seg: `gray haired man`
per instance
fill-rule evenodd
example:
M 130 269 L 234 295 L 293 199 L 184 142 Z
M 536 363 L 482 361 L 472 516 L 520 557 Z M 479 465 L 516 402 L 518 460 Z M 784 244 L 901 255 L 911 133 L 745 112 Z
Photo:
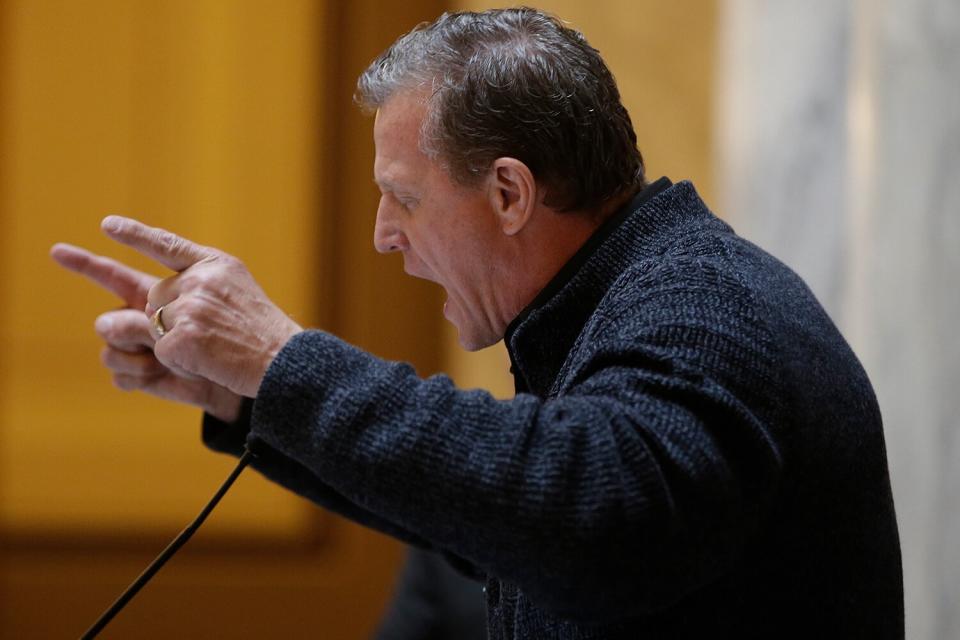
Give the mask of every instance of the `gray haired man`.
M 647 181 L 632 126 L 606 64 L 580 34 L 534 9 L 447 14 L 399 39 L 360 77 L 357 100 L 376 113 L 374 177 L 382 193 L 373 242 L 380 251 L 402 253 L 406 272 L 439 283 L 448 294 L 444 310 L 467 350 L 505 340 L 518 390 L 515 399 L 500 402 L 482 391 L 459 391 L 444 375 L 421 380 L 409 366 L 381 360 L 321 331 L 302 330 L 267 298 L 240 262 L 219 251 L 125 218 L 107 217 L 103 230 L 179 273 L 159 282 L 68 245 L 53 249 L 60 263 L 141 298 L 147 313 L 118 315 L 102 333 L 109 346 L 149 340 L 152 352 L 131 354 L 114 347 L 105 359 L 120 383 L 204 407 L 204 439 L 215 449 L 234 452 L 250 442 L 260 472 L 325 506 L 410 543 L 438 551 L 483 581 L 490 638 L 564 638 L 841 637 L 902 638 L 903 626 L 901 561 L 880 416 L 869 381 L 853 353 L 802 281 L 778 261 L 741 238 L 708 210 L 689 182 Z

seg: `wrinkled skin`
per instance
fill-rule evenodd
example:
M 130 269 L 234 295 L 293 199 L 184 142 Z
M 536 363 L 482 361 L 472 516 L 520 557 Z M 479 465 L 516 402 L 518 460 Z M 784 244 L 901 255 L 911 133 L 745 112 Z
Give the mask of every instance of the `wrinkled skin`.
M 141 390 L 163 398 L 197 406 L 221 419 L 232 422 L 239 414 L 242 397 L 254 397 L 270 363 L 286 342 L 302 328 L 271 302 L 239 259 L 212 248 L 202 246 L 161 229 L 153 228 L 131 219 L 110 215 L 101 226 L 108 236 L 137 250 L 178 273 L 163 280 L 138 271 L 116 261 L 64 243 L 53 246 L 51 256 L 63 267 L 85 276 L 121 298 L 127 307 L 99 315 L 94 328 L 106 344 L 101 356 L 119 389 Z M 165 335 L 159 337 L 150 317 L 161 306 Z

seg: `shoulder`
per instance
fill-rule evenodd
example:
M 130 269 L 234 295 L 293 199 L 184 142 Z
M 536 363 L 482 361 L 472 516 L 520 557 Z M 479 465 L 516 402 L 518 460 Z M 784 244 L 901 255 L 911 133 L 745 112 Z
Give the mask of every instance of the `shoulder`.
M 639 362 L 657 361 L 716 380 L 737 379 L 737 386 L 776 378 L 777 337 L 768 322 L 768 301 L 762 286 L 752 274 L 760 256 L 724 226 L 726 231 L 700 230 L 694 233 L 679 235 L 656 256 L 637 261 L 624 270 L 613 283 L 588 321 L 575 348 L 568 372 L 579 370 L 580 375 L 594 369 L 596 361 Z
M 729 231 L 698 228 L 677 236 L 657 256 L 644 259 L 629 265 L 615 280 L 596 310 L 605 317 L 622 321 L 640 320 L 653 323 L 698 322 L 718 322 L 729 317 L 750 317 L 762 315 L 764 285 L 755 275 L 761 257 L 759 251 Z

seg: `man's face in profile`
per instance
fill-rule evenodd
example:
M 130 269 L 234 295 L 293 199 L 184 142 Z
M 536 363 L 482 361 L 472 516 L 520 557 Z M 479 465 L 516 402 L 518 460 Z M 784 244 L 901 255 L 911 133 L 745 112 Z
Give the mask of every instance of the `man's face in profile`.
M 479 187 L 467 187 L 454 183 L 439 161 L 428 157 L 419 145 L 421 127 L 426 111 L 424 93 L 409 91 L 393 95 L 377 113 L 374 126 L 376 152 L 374 179 L 381 191 L 374 236 L 375 248 L 382 253 L 398 251 L 403 255 L 405 271 L 411 275 L 439 283 L 447 293 L 443 315 L 458 328 L 460 344 L 467 350 L 474 350 L 495 344 L 503 335 L 499 300 L 501 296 L 494 286 L 496 270 L 491 259 L 495 248 L 503 240 L 483 182 Z

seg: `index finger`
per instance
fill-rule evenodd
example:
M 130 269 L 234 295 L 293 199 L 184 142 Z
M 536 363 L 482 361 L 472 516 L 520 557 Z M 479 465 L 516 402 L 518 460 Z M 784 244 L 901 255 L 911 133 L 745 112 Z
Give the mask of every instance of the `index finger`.
M 51 248 L 50 254 L 56 262 L 67 269 L 86 277 L 102 287 L 120 297 L 125 303 L 134 308 L 141 308 L 145 305 L 150 288 L 157 282 L 158 278 L 139 271 L 110 258 L 100 256 L 80 247 L 64 243 L 58 243 Z
M 164 229 L 151 227 L 133 219 L 114 215 L 105 217 L 101 225 L 102 230 L 111 238 L 136 250 L 175 271 L 179 272 L 202 260 L 217 255 L 215 250 L 195 243 Z

